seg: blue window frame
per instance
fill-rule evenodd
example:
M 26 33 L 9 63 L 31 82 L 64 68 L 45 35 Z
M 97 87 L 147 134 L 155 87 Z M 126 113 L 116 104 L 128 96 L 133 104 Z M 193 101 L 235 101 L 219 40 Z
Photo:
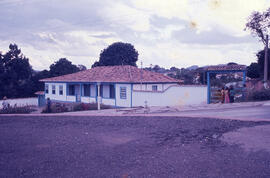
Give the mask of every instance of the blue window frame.
M 157 91 L 157 85 L 152 85 L 152 91 Z
M 55 94 L 56 93 L 56 89 L 55 85 L 52 85 L 52 94 Z
M 49 92 L 49 85 L 47 84 L 45 84 L 45 93 L 48 94 Z
M 120 99 L 126 99 L 127 98 L 126 93 L 126 87 L 120 87 Z
M 59 95 L 63 95 L 63 85 L 59 85 Z

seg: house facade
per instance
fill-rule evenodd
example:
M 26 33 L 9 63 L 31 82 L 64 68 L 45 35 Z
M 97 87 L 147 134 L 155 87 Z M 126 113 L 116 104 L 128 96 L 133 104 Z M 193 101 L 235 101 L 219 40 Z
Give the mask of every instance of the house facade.
M 109 66 L 97 67 L 87 70 L 71 74 L 50 78 L 43 79 L 40 81 L 45 82 L 45 98 L 49 98 L 53 101 L 60 102 L 67 102 L 100 103 L 117 107 L 132 107 L 149 105 L 147 106 L 170 106 L 180 104 L 182 99 L 191 101 L 193 97 L 198 101 L 198 97 L 204 100 L 204 97 L 199 95 L 204 93 L 201 89 L 207 87 L 196 87 L 194 93 L 197 93 L 198 96 L 188 96 L 187 92 L 191 91 L 189 87 L 180 85 L 181 81 L 165 76 L 161 74 L 137 68 L 137 67 L 125 65 L 126 66 Z M 205 92 L 205 102 L 206 100 L 206 90 Z

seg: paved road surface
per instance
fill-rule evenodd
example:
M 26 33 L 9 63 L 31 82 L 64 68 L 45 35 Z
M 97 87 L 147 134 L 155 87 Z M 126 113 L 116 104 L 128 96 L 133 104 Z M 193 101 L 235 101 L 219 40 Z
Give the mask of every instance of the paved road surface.
M 270 151 L 263 148 L 270 140 L 268 132 L 257 134 L 255 139 L 263 146 L 252 150 L 252 145 L 246 150 L 242 137 L 247 141 L 252 135 L 244 135 L 249 131 L 245 129 L 257 129 L 257 131 L 270 129 L 270 122 L 246 122 L 233 120 L 181 118 L 173 117 L 168 118 L 164 117 L 86 117 L 79 116 L 75 117 L 64 116 L 42 117 L 19 117 L 0 117 L 0 177 L 92 177 L 96 178 L 103 177 L 153 177 L 157 178 L 186 177 L 270 177 Z M 242 134 L 242 136 L 234 137 L 236 135 Z
M 184 116 L 190 116 L 209 117 L 215 117 L 227 119 L 249 120 L 253 121 L 257 121 L 261 120 L 270 121 L 270 106 L 250 106 L 246 107 L 242 107 L 217 109 L 202 110 L 186 111 L 181 112 L 179 115 Z

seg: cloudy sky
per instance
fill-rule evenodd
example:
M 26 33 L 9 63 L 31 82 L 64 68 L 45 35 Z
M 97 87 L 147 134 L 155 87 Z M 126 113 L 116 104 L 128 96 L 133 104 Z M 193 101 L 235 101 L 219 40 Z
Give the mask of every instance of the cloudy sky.
M 49 65 L 60 58 L 65 57 L 76 64 L 82 64 L 89 68 L 99 57 L 100 51 L 114 42 L 122 41 L 133 44 L 139 53 L 139 66 L 142 60 L 144 67 L 157 64 L 167 68 L 174 66 L 181 68 L 196 65 L 200 66 L 227 63 L 232 61 L 247 65 L 256 60 L 256 52 L 263 48 L 262 44 L 248 32 L 243 30 L 248 17 L 252 11 L 263 11 L 270 6 L 270 0 L 0 0 L 0 51 L 6 52 L 10 43 L 16 43 L 36 70 L 48 69 Z

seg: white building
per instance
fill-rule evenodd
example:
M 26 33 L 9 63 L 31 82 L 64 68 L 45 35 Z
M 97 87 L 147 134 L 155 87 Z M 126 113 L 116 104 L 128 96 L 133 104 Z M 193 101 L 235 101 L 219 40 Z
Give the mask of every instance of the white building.
M 137 68 L 137 67 L 125 65 L 126 66 L 109 66 L 97 67 L 87 70 L 71 74 L 50 78 L 42 79 L 41 81 L 45 82 L 45 98 L 49 98 L 53 101 L 64 102 L 81 102 L 88 103 L 97 102 L 99 98 L 101 103 L 117 107 L 130 107 L 143 106 L 146 104 L 149 106 L 167 106 L 191 104 L 197 104 L 206 103 L 207 95 L 206 86 L 184 86 L 180 85 L 181 81 L 176 79 L 171 78 L 162 74 L 149 71 Z

